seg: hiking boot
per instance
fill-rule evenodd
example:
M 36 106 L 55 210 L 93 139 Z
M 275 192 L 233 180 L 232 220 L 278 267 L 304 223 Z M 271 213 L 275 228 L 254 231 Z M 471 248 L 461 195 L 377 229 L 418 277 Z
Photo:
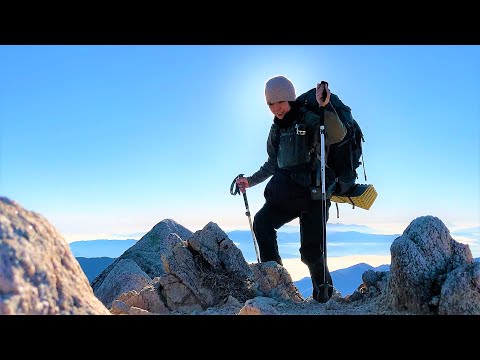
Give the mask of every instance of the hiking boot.
M 333 293 L 333 282 L 330 274 L 327 267 L 326 272 L 326 279 L 328 283 L 324 284 L 324 269 L 323 262 L 320 262 L 314 265 L 308 266 L 310 273 L 313 287 L 313 291 L 312 295 L 313 299 L 320 303 L 324 303 L 328 301 L 332 297 Z
M 318 302 L 321 303 L 325 303 L 332 297 L 333 293 L 333 285 L 326 283 L 328 284 L 320 284 L 320 287 L 314 285 L 313 288 L 312 298 Z M 325 291 L 325 287 L 328 287 L 327 291 Z

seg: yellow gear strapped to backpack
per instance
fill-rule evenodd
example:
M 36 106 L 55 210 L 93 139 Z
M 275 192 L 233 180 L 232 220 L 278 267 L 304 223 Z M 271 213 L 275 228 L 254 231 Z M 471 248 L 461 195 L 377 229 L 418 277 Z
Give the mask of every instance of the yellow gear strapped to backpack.
M 369 184 L 355 184 L 346 194 L 340 195 L 332 195 L 331 200 L 337 203 L 347 203 L 364 209 L 369 210 L 372 205 L 377 197 L 377 193 L 373 185 Z

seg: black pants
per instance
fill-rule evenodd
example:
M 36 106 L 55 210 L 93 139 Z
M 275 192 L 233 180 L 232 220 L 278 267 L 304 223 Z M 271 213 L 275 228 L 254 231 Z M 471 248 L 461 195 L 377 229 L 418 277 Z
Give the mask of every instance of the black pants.
M 277 231 L 280 227 L 298 217 L 300 220 L 300 249 L 301 261 L 308 266 L 313 281 L 315 279 L 317 283 L 323 283 L 324 272 L 323 269 L 323 245 L 322 232 L 326 237 L 326 230 L 323 226 L 322 211 L 322 201 L 311 201 L 307 211 L 289 212 L 278 208 L 267 201 L 255 216 L 253 226 L 260 252 L 261 261 L 264 262 L 273 260 L 282 265 L 281 257 L 278 250 L 277 237 Z M 328 220 L 329 210 L 331 203 L 327 200 L 326 218 L 325 225 Z M 327 267 L 326 274 L 329 283 L 331 283 L 331 278 Z

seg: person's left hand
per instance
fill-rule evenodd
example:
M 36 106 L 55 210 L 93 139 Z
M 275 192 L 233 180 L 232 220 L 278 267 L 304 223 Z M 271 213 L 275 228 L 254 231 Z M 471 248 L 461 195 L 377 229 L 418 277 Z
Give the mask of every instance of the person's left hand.
M 318 103 L 320 107 L 325 106 L 329 103 L 330 99 L 330 91 L 328 87 L 328 83 L 324 82 L 322 82 L 317 84 L 316 89 L 316 98 Z M 323 91 L 326 90 L 326 98 L 322 100 Z

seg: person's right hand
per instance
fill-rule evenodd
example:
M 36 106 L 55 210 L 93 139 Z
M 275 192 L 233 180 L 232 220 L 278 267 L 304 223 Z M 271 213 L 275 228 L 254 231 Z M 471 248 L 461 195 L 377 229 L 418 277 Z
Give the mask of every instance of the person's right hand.
M 236 180 L 236 183 L 240 191 L 243 193 L 245 192 L 245 189 L 249 187 L 249 184 L 247 178 L 243 177 L 241 177 Z

